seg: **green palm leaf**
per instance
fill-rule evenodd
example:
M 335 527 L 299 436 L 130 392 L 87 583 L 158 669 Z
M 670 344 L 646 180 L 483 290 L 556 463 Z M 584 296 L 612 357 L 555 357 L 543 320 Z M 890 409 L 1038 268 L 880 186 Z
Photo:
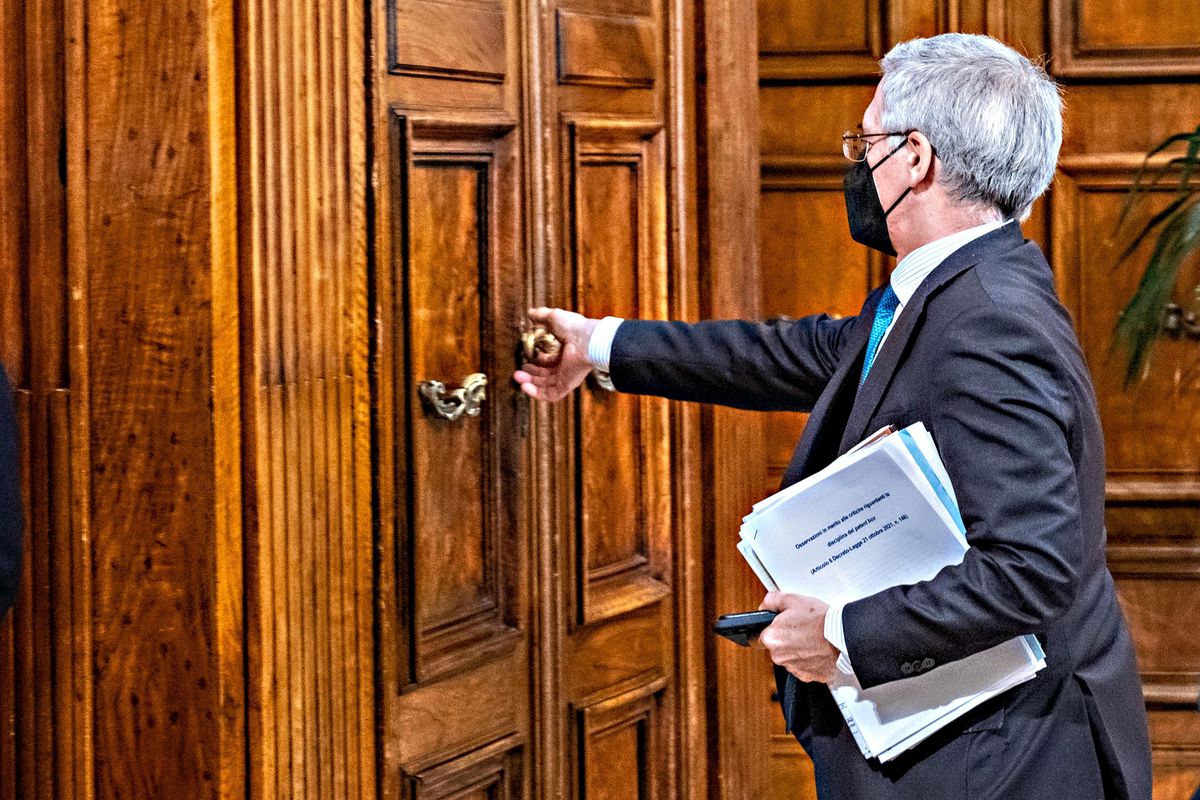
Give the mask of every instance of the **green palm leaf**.
M 1129 355 L 1125 378 L 1126 387 L 1134 382 L 1142 371 L 1162 327 L 1165 307 L 1169 301 L 1178 277 L 1179 269 L 1190 253 L 1200 247 L 1200 192 L 1181 204 L 1165 223 L 1138 287 L 1129 303 L 1120 315 L 1116 329 L 1116 341 L 1128 349 Z
M 1200 125 L 1193 131 L 1169 136 L 1148 152 L 1135 176 L 1116 226 L 1116 233 L 1121 234 L 1131 213 L 1147 191 L 1158 186 L 1165 177 L 1177 173 L 1170 202 L 1141 225 L 1117 257 L 1115 267 L 1124 263 L 1152 233 L 1158 237 L 1137 289 L 1120 315 L 1114 334 L 1114 345 L 1126 348 L 1129 356 L 1125 377 L 1126 388 L 1144 374 L 1155 343 L 1162 329 L 1166 307 L 1175 288 L 1181 267 L 1190 254 L 1200 248 L 1200 186 L 1193 185 L 1192 180 L 1200 163 Z M 1181 143 L 1186 145 L 1184 154 L 1151 167 L 1151 158 Z
M 1188 143 L 1187 153 L 1183 161 L 1195 161 L 1200 150 L 1200 125 L 1191 133 L 1181 133 L 1170 136 L 1151 149 L 1146 155 L 1137 173 L 1118 222 L 1119 229 L 1136 203 L 1142 190 L 1150 160 L 1156 155 L 1174 145 L 1184 142 Z M 1187 191 L 1194 164 L 1186 164 L 1182 170 L 1179 191 Z M 1155 185 L 1162 176 L 1173 167 L 1168 163 L 1159 167 L 1155 172 L 1154 178 L 1146 188 Z
M 1189 200 L 1189 195 L 1184 194 L 1175 198 L 1168 206 L 1153 216 L 1131 240 L 1127 246 L 1123 249 L 1116 262 L 1118 266 L 1135 251 L 1149 233 L 1176 213 L 1181 206 Z

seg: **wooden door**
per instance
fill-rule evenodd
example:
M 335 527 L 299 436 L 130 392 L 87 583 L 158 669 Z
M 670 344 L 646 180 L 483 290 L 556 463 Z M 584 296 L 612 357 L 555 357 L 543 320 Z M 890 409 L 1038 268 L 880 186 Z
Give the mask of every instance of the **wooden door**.
M 694 468 L 685 455 L 695 416 L 659 401 L 616 395 L 593 383 L 561 406 L 534 408 L 510 382 L 528 305 L 545 303 L 578 308 L 588 314 L 662 317 L 686 313 L 689 222 L 677 216 L 689 173 L 682 4 L 648 0 L 539 4 L 505 0 L 380 0 L 372 6 L 373 275 L 378 329 L 374 354 L 379 528 L 377 601 L 381 792 L 390 798 L 505 797 L 672 798 L 694 791 L 690 771 L 701 744 L 691 738 L 699 696 L 698 614 L 683 615 L 696 600 L 688 511 L 680 501 Z M 466 411 L 451 393 L 475 380 Z
M 531 796 L 530 557 L 529 409 L 507 385 L 529 281 L 523 238 L 519 28 L 514 3 L 376 3 L 374 69 L 375 280 L 379 326 L 377 355 L 379 507 L 381 522 L 378 598 L 378 648 L 383 796 L 413 798 Z M 454 420 L 438 416 L 434 403 L 418 395 L 421 382 L 439 381 L 451 392 L 474 373 L 487 376 L 484 391 L 459 405 L 446 396 Z

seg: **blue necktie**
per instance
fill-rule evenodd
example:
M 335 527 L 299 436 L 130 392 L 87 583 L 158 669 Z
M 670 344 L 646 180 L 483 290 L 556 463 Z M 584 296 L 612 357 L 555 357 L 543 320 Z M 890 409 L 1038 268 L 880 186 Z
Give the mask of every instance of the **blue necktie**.
M 890 285 L 885 290 L 877 305 L 859 383 L 860 387 L 864 383 L 877 354 L 882 339 L 893 319 L 899 302 L 897 296 Z

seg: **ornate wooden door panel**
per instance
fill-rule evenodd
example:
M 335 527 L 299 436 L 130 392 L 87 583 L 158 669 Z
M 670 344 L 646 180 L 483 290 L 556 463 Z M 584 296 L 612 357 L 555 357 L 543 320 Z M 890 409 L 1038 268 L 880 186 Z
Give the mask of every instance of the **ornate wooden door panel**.
M 694 510 L 684 505 L 690 455 L 682 450 L 693 410 L 610 391 L 591 379 L 565 405 L 542 410 L 539 458 L 546 475 L 539 534 L 561 603 L 543 611 L 544 674 L 555 676 L 552 685 L 541 687 L 546 741 L 554 743 L 541 767 L 557 795 L 580 798 L 668 798 L 703 791 L 699 775 L 688 776 L 688 760 L 698 749 L 688 735 L 696 721 L 690 676 L 697 673 L 704 616 L 692 602 L 692 574 L 685 558 L 699 525 Z M 686 87 L 681 37 L 689 24 L 680 3 L 661 0 L 559 0 L 544 21 L 555 68 L 543 70 L 543 124 L 558 158 L 546 164 L 550 270 L 541 278 L 546 301 L 596 317 L 678 318 L 696 313 L 685 301 L 695 276 L 687 272 L 689 219 L 682 217 L 687 183 Z
M 516 798 L 529 796 L 530 708 L 526 433 L 528 410 L 509 381 L 528 282 L 523 258 L 518 90 L 521 74 L 516 10 L 513 3 L 389 0 L 374 7 L 375 264 L 377 325 L 377 453 L 380 519 L 378 613 L 383 796 L 428 799 L 467 796 Z
M 574 797 L 657 798 L 667 796 L 662 765 L 673 748 L 670 675 L 674 653 L 670 573 L 672 543 L 669 411 L 664 401 L 617 394 L 592 381 L 578 394 L 564 439 L 569 443 L 554 474 L 574 477 L 559 483 L 561 505 L 567 512 L 552 533 L 565 539 L 570 613 L 565 621 L 562 695 L 570 711 L 570 745 L 579 756 L 571 771 Z M 567 279 L 573 302 L 586 316 L 667 317 L 662 124 L 651 117 L 563 115 Z
M 672 280 L 682 293 L 686 220 L 670 227 L 670 158 L 682 164 L 687 146 L 668 146 L 685 121 L 683 104 L 667 102 L 686 85 L 667 70 L 682 70 L 683 19 L 667 36 L 668 4 L 654 0 L 614 0 L 547 7 L 515 0 L 378 0 L 372 10 L 375 203 L 376 428 L 380 524 L 378 597 L 382 791 L 386 797 L 667 797 L 680 795 L 679 703 L 697 701 L 698 683 L 681 695 L 678 649 L 693 638 L 679 630 L 678 555 L 692 545 L 675 536 L 684 514 L 676 498 L 687 470 L 678 448 L 686 414 L 662 401 L 621 396 L 591 382 L 575 399 L 553 407 L 532 408 L 510 381 L 527 306 L 534 302 L 572 307 L 591 315 L 680 316 L 685 306 L 669 297 Z
M 518 264 L 502 226 L 515 223 L 512 124 L 470 121 L 442 130 L 393 114 L 392 151 L 403 155 L 398 178 L 408 193 L 401 207 L 394 207 L 402 245 L 392 272 L 395 308 L 405 310 L 391 373 L 403 382 L 392 385 L 405 417 L 395 436 L 396 464 L 406 464 L 403 504 L 397 527 L 400 554 L 413 569 L 397 597 L 399 616 L 407 623 L 410 642 L 400 661 L 408 667 L 404 683 L 419 684 L 460 668 L 465 660 L 482 660 L 510 649 L 520 634 L 515 591 L 520 587 L 517 503 L 521 486 L 510 478 L 520 474 L 518 405 L 502 379 L 511 362 L 512 327 L 492 323 L 520 305 L 521 274 L 511 272 Z M 469 385 L 473 374 L 493 378 L 481 393 L 448 400 L 449 387 L 438 390 L 433 383 Z

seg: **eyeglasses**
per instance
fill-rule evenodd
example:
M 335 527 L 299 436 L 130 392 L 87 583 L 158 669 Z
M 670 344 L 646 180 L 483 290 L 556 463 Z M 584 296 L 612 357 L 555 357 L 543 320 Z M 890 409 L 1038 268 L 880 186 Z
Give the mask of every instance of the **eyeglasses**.
M 872 142 L 870 140 L 875 138 L 893 136 L 906 136 L 914 132 L 913 130 L 906 131 L 871 133 L 864 133 L 860 131 L 845 131 L 842 135 L 842 146 L 844 157 L 853 162 L 861 162 L 865 160 Z

